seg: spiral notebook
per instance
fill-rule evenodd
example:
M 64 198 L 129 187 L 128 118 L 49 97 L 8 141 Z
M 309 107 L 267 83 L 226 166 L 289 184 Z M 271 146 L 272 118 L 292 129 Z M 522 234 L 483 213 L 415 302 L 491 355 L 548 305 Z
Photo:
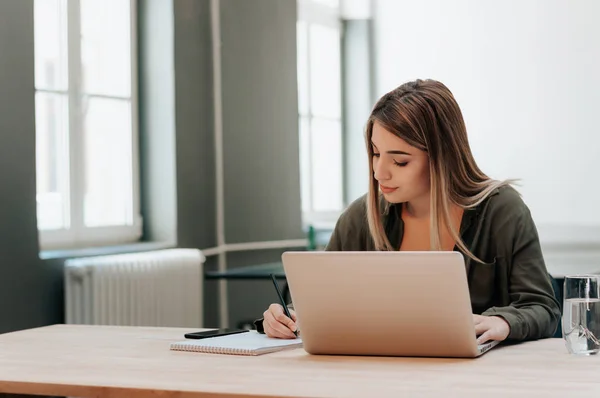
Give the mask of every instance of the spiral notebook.
M 217 337 L 208 338 L 196 340 L 188 340 L 176 342 L 170 344 L 170 349 L 177 351 L 187 351 L 205 353 L 227 354 L 238 355 L 259 355 L 294 348 L 302 347 L 302 342 L 300 338 L 292 339 L 282 339 L 270 338 L 253 330 L 248 332 Z

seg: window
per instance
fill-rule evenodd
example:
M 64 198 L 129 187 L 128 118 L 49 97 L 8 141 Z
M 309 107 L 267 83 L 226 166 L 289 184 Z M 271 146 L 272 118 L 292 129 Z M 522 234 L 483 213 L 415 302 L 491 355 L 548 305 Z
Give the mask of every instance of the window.
M 335 221 L 344 207 L 342 159 L 343 148 L 342 139 L 341 56 L 341 27 L 339 1 L 333 0 L 299 0 L 298 5 L 297 44 L 298 54 L 299 127 L 300 137 L 301 183 L 303 217 L 306 224 Z
M 42 249 L 65 248 L 122 243 L 138 240 L 141 235 L 141 218 L 139 214 L 139 194 L 136 85 L 135 0 L 35 0 L 35 66 L 37 214 Z

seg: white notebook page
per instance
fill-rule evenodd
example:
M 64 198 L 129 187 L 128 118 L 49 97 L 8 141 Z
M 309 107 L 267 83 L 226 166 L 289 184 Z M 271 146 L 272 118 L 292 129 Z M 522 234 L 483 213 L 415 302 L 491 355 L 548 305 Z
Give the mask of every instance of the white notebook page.
M 190 339 L 171 344 L 171 349 L 178 350 L 205 352 L 216 352 L 240 354 L 256 354 L 281 350 L 282 349 L 299 347 L 303 346 L 301 338 L 291 339 L 279 339 L 267 337 L 265 334 L 260 334 L 255 331 L 247 332 L 218 337 L 195 340 Z

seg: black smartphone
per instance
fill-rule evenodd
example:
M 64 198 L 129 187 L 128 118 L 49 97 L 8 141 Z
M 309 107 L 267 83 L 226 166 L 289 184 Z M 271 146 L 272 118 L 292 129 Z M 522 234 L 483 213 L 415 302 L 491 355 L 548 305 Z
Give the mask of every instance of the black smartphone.
M 248 332 L 250 330 L 244 329 L 217 329 L 213 330 L 188 333 L 183 336 L 189 339 L 199 339 L 217 337 L 233 334 Z

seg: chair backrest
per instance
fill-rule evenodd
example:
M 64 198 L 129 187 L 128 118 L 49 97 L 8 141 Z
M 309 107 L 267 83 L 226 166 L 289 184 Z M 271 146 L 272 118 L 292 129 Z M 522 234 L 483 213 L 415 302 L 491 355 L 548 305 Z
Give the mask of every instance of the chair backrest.
M 555 297 L 559 304 L 561 315 L 562 317 L 563 309 L 563 294 L 562 283 L 563 279 L 556 279 L 550 275 Z M 562 324 L 560 321 L 555 332 L 554 337 L 558 338 L 562 338 Z

